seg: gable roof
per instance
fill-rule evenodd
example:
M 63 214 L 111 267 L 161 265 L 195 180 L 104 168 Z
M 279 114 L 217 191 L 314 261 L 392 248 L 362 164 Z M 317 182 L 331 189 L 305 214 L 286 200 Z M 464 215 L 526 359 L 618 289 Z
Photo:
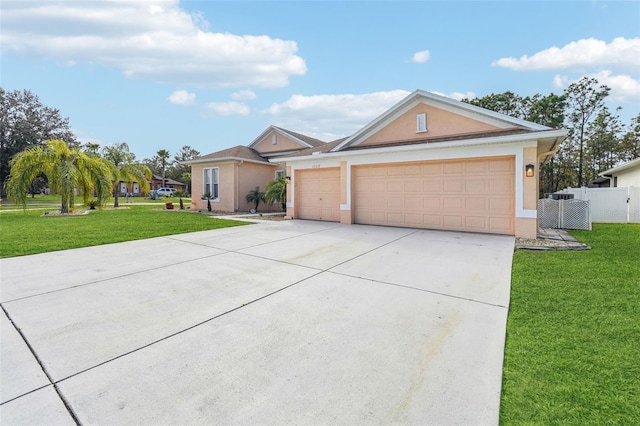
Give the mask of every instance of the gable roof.
M 501 128 L 511 128 L 516 127 L 526 131 L 537 132 L 552 129 L 549 127 L 512 117 L 433 93 L 421 90 L 416 90 L 355 133 L 333 148 L 330 152 L 337 152 L 357 145 L 368 137 L 394 120 L 413 106 L 421 102 L 430 105 L 481 121 L 489 123 Z M 424 140 L 417 140 L 412 143 L 424 143 Z
M 184 164 L 193 164 L 216 161 L 226 161 L 233 160 L 253 162 L 255 163 L 272 165 L 256 151 L 249 147 L 241 145 L 240 145 L 198 157 L 194 159 L 181 162 Z
M 255 139 L 247 146 L 252 148 L 258 145 L 270 132 L 274 131 L 294 141 L 299 143 L 305 147 L 314 147 L 323 145 L 325 142 L 319 140 L 299 133 L 291 131 L 272 125 L 266 129 Z
M 164 180 L 165 184 L 178 185 L 185 185 L 184 183 L 165 177 Z M 152 175 L 152 180 L 162 180 L 162 177 L 158 175 Z
M 621 172 L 638 167 L 640 168 L 640 157 L 625 163 L 621 165 L 605 171 L 599 174 L 601 176 L 611 177 L 615 174 L 619 174 Z
M 280 158 L 285 159 L 293 157 L 303 157 L 311 155 L 330 152 L 333 148 L 346 139 L 347 138 L 343 138 L 330 142 L 324 143 L 320 146 L 307 148 L 302 150 L 296 151 L 287 155 L 284 155 L 279 158 L 277 158 L 273 161 L 279 161 Z

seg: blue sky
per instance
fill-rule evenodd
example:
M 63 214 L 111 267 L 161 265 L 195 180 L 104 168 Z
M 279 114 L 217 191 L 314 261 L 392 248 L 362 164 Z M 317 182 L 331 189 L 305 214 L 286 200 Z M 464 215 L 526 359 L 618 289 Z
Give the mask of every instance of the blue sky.
M 64 1 L 3 0 L 0 4 L 1 85 L 5 90 L 28 89 L 37 94 L 45 105 L 60 109 L 81 141 L 105 145 L 126 141 L 139 159 L 152 156 L 158 149 L 167 149 L 173 154 L 184 145 L 190 145 L 204 154 L 250 142 L 271 124 L 329 141 L 353 133 L 416 88 L 458 98 L 479 96 L 510 90 L 521 95 L 560 93 L 568 84 L 586 75 L 595 77 L 612 88 L 608 107 L 622 107 L 621 116 L 625 125 L 640 112 L 640 1 L 437 2 L 293 1 L 287 2 L 114 0 Z

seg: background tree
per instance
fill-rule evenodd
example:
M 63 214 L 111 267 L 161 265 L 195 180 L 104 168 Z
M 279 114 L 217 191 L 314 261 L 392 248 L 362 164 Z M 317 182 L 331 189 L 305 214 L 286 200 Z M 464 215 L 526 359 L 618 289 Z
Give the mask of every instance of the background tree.
M 191 194 L 191 172 L 189 171 L 190 172 L 186 172 L 181 175 L 180 180 L 181 181 L 185 183 L 185 193 L 186 195 Z
M 0 192 L 4 192 L 4 185 L 10 173 L 10 160 L 17 154 L 31 147 L 44 147 L 47 140 L 64 140 L 69 146 L 74 147 L 78 145 L 75 137 L 69 126 L 69 120 L 61 116 L 59 110 L 43 105 L 35 94 L 27 90 L 20 91 L 16 90 L 7 92 L 0 87 Z
M 640 112 L 636 117 L 632 118 L 628 131 L 624 134 L 620 142 L 620 160 L 626 162 L 640 157 Z
M 169 157 L 170 159 L 170 154 L 168 150 L 162 149 L 158 151 L 157 152 L 157 156 L 160 162 L 161 170 L 162 183 L 162 187 L 165 187 L 166 174 L 166 170 L 168 162 Z
M 114 166 L 112 188 L 113 186 L 114 207 L 119 207 L 119 202 L 120 182 L 124 182 L 128 186 L 133 184 L 134 182 L 138 184 L 143 192 L 148 192 L 149 188 L 149 182 L 152 177 L 151 170 L 145 165 L 135 162 L 135 155 L 131 152 L 126 142 L 112 144 L 103 148 L 103 157 Z
M 182 163 L 185 161 L 191 160 L 200 156 L 200 152 L 197 150 L 187 145 L 185 145 L 174 155 L 172 163 L 167 172 L 167 176 L 172 179 L 179 181 L 181 181 L 186 184 L 188 183 L 183 177 L 184 173 L 188 173 L 192 170 L 190 166 Z
M 43 173 L 47 178 L 52 192 L 61 195 L 61 213 L 68 213 L 73 206 L 75 190 L 80 190 L 84 198 L 85 203 L 88 203 L 90 195 L 95 192 L 99 203 L 103 204 L 110 194 L 112 178 L 112 167 L 103 159 L 90 157 L 78 148 L 71 148 L 64 141 L 58 140 L 47 141 L 45 147 L 39 146 L 28 148 L 15 156 L 10 163 L 11 171 L 6 184 L 7 195 L 15 202 L 25 205 L 28 189 L 35 178 Z
M 585 160 L 585 181 L 588 182 L 598 178 L 599 173 L 614 167 L 619 161 L 621 151 L 620 136 L 623 130 L 623 127 L 617 114 L 618 108 L 615 114 L 610 113 L 608 109 L 604 106 L 602 110 L 588 126 L 586 132 Z
M 82 151 L 86 153 L 88 156 L 93 157 L 100 157 L 100 144 L 96 143 L 89 142 L 85 143 L 81 146 Z
M 265 201 L 265 193 L 261 191 L 259 186 L 256 186 L 255 189 L 249 191 L 249 192 L 246 196 L 246 201 L 249 203 L 254 203 L 255 207 L 254 207 L 257 212 L 259 204 L 259 203 Z
M 584 174 L 585 158 L 584 154 L 586 130 L 591 119 L 601 111 L 604 105 L 604 101 L 610 91 L 608 87 L 603 85 L 599 85 L 598 81 L 593 78 L 583 77 L 582 79 L 569 85 L 565 92 L 566 101 L 568 110 L 566 126 L 569 130 L 569 134 L 565 142 L 574 145 L 577 156 L 577 187 L 583 186 L 586 182 Z
M 265 199 L 268 204 L 272 204 L 276 202 L 281 203 L 282 210 L 286 212 L 286 202 L 287 180 L 283 175 L 267 183 L 265 194 Z

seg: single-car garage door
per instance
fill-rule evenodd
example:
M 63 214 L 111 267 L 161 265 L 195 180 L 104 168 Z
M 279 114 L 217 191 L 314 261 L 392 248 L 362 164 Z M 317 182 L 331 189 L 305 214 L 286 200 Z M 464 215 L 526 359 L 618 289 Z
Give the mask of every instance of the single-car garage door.
M 295 171 L 295 198 L 296 214 L 297 218 L 304 219 L 331 221 L 340 221 L 340 168 L 318 168 L 320 169 L 301 170 Z
M 357 166 L 353 168 L 355 208 L 355 223 L 366 224 L 507 234 L 513 235 L 515 218 L 514 185 L 514 157 L 500 157 L 466 160 L 418 162 Z

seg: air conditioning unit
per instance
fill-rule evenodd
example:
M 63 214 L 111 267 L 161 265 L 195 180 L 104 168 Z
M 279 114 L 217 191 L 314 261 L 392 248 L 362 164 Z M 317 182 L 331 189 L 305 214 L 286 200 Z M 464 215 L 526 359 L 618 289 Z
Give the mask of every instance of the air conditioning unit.
M 563 200 L 574 199 L 574 194 L 564 193 L 551 193 L 553 194 L 548 194 L 549 196 L 549 198 L 551 198 L 554 200 Z

